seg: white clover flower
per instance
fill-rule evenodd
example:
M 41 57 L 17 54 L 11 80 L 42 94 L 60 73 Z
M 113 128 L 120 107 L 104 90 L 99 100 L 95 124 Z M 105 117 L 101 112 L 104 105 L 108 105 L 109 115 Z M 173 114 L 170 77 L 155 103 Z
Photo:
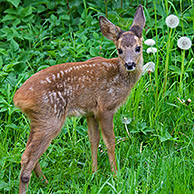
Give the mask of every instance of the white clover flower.
M 156 53 L 157 52 L 157 48 L 153 47 L 149 47 L 146 51 L 148 54 L 151 53 Z
M 155 70 L 155 63 L 153 62 L 150 62 L 146 63 L 143 67 L 142 75 L 143 75 L 147 72 L 154 72 Z
M 187 50 L 191 48 L 192 44 L 191 40 L 187 37 L 184 36 L 184 37 L 179 38 L 177 44 L 178 42 L 178 47 L 184 50 Z
M 143 42 L 147 45 L 150 46 L 156 45 L 155 44 L 155 40 L 152 39 L 148 39 Z
M 176 28 L 179 24 L 179 18 L 176 16 L 172 14 L 168 16 L 167 17 L 165 21 L 167 26 L 171 28 Z

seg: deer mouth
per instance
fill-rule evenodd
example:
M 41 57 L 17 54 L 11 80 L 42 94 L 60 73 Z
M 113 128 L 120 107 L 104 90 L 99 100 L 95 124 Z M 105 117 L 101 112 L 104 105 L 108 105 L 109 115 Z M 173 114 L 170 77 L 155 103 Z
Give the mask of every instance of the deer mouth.
M 136 66 L 137 65 L 133 62 L 131 63 L 125 63 L 125 67 L 127 71 L 134 71 Z

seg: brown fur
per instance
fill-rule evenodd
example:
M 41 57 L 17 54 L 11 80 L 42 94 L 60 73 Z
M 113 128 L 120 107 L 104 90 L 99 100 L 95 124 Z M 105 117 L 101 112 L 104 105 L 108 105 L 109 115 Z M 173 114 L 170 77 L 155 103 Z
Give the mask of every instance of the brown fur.
M 108 59 L 97 57 L 90 59 L 84 62 L 68 63 L 52 66 L 35 74 L 24 83 L 21 88 L 16 91 L 14 98 L 14 104 L 20 108 L 31 119 L 31 132 L 24 152 L 22 156 L 21 163 L 22 168 L 20 178 L 20 194 L 26 193 L 26 188 L 29 182 L 32 170 L 34 170 L 37 176 L 41 176 L 47 182 L 41 170 L 38 160 L 43 153 L 47 149 L 53 138 L 57 136 L 67 116 L 77 116 L 82 115 L 86 116 L 88 124 L 88 132 L 92 153 L 93 171 L 97 171 L 97 150 L 100 138 L 99 131 L 99 127 L 101 128 L 102 136 L 107 148 L 112 171 L 116 172 L 117 168 L 115 158 L 115 138 L 113 130 L 113 116 L 118 107 L 124 102 L 135 84 L 139 79 L 141 75 L 143 62 L 142 51 L 139 54 L 134 51 L 137 46 L 142 46 L 142 39 L 137 37 L 133 32 L 125 32 L 121 34 L 119 28 L 110 22 L 105 17 L 100 17 L 100 25 L 103 34 L 115 42 L 116 47 L 122 47 L 123 53 L 118 58 Z M 129 60 L 136 64 L 134 71 L 127 71 L 124 64 Z M 143 10 L 140 5 L 135 15 L 142 14 Z M 142 17 L 144 21 L 146 20 Z

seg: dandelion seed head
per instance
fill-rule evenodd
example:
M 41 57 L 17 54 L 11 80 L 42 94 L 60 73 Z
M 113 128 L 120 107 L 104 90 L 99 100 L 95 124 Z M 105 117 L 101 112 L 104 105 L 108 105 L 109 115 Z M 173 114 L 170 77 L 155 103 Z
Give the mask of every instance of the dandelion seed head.
M 151 53 L 156 53 L 157 52 L 157 48 L 153 47 L 149 47 L 146 51 L 148 54 Z
M 150 46 L 156 45 L 155 44 L 155 40 L 152 39 L 148 39 L 143 42 L 147 45 Z
M 132 120 L 133 119 L 129 118 L 124 117 L 122 122 L 125 124 L 130 124 Z
M 143 76 L 146 72 L 154 72 L 155 70 L 155 63 L 153 62 L 150 62 L 146 63 L 143 67 L 143 73 L 142 71 Z
M 186 101 L 190 103 L 191 103 L 191 99 L 190 98 Z
M 177 44 L 178 42 L 178 47 L 184 50 L 187 50 L 191 48 L 192 44 L 191 40 L 187 37 L 184 36 L 184 37 L 179 38 Z
M 179 24 L 179 18 L 176 16 L 172 14 L 168 16 L 167 17 L 165 21 L 167 26 L 171 28 L 176 28 Z

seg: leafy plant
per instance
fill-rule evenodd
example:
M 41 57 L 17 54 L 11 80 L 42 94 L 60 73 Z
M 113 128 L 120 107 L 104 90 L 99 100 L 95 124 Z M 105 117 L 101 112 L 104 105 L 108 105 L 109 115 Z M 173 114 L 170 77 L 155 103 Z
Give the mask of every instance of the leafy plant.
M 117 143 L 116 154 L 119 170 L 116 178 L 112 175 L 107 157 L 107 151 L 102 141 L 100 144 L 98 156 L 99 168 L 98 172 L 94 174 L 90 173 L 92 169 L 90 147 L 87 135 L 87 126 L 84 118 L 68 118 L 59 136 L 53 142 L 40 161 L 43 170 L 49 181 L 48 185 L 44 186 L 34 176 L 28 190 L 34 193 L 93 193 L 192 193 L 194 189 L 193 178 L 194 180 L 193 159 L 194 148 L 193 144 L 194 130 L 194 92 L 193 87 L 194 81 L 193 77 L 194 53 L 193 46 L 188 50 L 182 51 L 177 45 L 177 40 L 183 36 L 188 36 L 193 42 L 194 18 L 194 5 L 192 0 L 181 1 L 177 0 L 141 1 L 125 1 L 121 0 L 107 1 L 102 0 L 98 1 L 87 0 L 55 1 L 46 0 L 38 1 L 5 0 L 0 2 L 1 13 L 0 18 L 0 164 L 2 168 L 0 174 L 0 193 L 18 193 L 20 164 L 20 159 L 29 135 L 29 123 L 25 116 L 13 105 L 13 96 L 17 89 L 31 76 L 36 72 L 53 65 L 68 62 L 83 61 L 96 56 L 111 58 L 117 56 L 115 46 L 108 40 L 103 37 L 99 28 L 98 19 L 99 15 L 107 15 L 108 19 L 125 30 L 129 29 L 134 15 L 134 11 L 139 3 L 143 4 L 146 18 L 146 26 L 143 32 L 144 39 L 155 39 L 157 51 L 154 55 L 145 53 L 148 47 L 144 44 L 144 64 L 152 60 L 155 64 L 155 72 L 145 73 L 130 95 L 127 101 L 117 112 L 114 119 L 115 133 Z M 176 29 L 170 30 L 165 23 L 165 19 L 169 14 L 174 14 L 179 18 L 180 22 Z

